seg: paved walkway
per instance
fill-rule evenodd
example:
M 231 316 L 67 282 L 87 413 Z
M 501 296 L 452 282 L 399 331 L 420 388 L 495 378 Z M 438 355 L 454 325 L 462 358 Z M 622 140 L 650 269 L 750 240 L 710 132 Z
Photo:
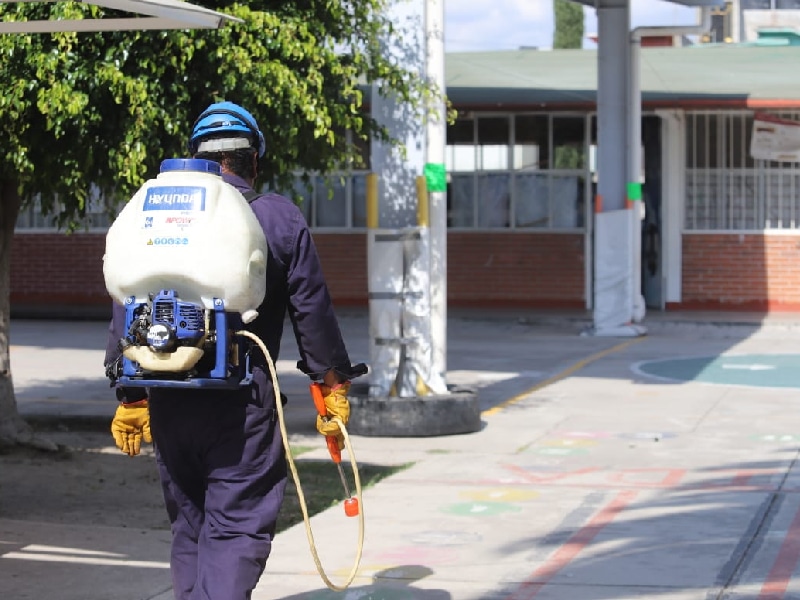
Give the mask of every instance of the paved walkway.
M 344 597 L 377 600 L 619 600 L 641 598 L 671 600 L 774 600 L 800 598 L 800 386 L 766 387 L 733 378 L 738 369 L 724 369 L 710 382 L 697 367 L 694 376 L 673 378 L 647 372 L 643 365 L 689 357 L 708 357 L 708 364 L 743 354 L 800 364 L 800 320 L 790 315 L 760 319 L 730 315 L 648 315 L 649 335 L 633 339 L 581 336 L 587 316 L 571 314 L 451 313 L 448 324 L 448 382 L 479 387 L 484 427 L 475 434 L 426 438 L 352 437 L 359 463 L 414 464 L 364 491 L 366 537 L 358 575 Z M 87 530 L 0 517 L 0 596 L 5 600 L 169 600 L 167 533 L 145 530 L 131 543 L 130 530 Z M 21 413 L 111 417 L 114 407 L 100 367 L 105 333 L 103 323 L 20 321 L 11 323 L 12 365 Z M 280 534 L 254 599 L 321 599 L 343 596 L 327 589 L 316 570 L 302 523 Z M 345 580 L 355 559 L 357 523 L 336 506 L 312 518 L 312 527 L 323 568 L 335 583 Z M 346 313 L 341 322 L 354 360 L 368 360 L 368 322 L 363 314 Z M 288 419 L 292 443 L 320 443 L 313 429 L 313 407 L 294 400 Z M 283 389 L 292 397 L 306 396 L 305 380 L 294 372 L 295 355 L 289 339 L 279 367 Z M 323 443 L 308 458 L 327 457 Z M 7 589 L 29 591 L 29 595 L 6 596 Z M 75 565 L 88 555 L 92 569 Z M 43 377 L 44 365 L 57 367 Z

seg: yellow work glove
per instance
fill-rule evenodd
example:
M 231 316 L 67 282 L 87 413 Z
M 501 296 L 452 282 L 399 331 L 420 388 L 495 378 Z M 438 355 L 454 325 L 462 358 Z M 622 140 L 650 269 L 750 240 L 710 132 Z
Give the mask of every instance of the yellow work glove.
M 327 416 L 317 415 L 316 427 L 319 433 L 327 437 L 330 436 L 336 437 L 337 442 L 340 450 L 344 448 L 344 438 L 338 423 L 333 419 L 338 418 L 346 426 L 350 415 L 350 406 L 347 396 L 350 387 L 350 383 L 343 383 L 331 388 L 325 386 L 321 386 L 324 396 L 324 400 Z
M 145 399 L 131 403 L 121 403 L 117 409 L 111 425 L 111 431 L 117 447 L 124 453 L 134 456 L 139 454 L 142 440 L 148 443 L 152 442 L 148 403 Z

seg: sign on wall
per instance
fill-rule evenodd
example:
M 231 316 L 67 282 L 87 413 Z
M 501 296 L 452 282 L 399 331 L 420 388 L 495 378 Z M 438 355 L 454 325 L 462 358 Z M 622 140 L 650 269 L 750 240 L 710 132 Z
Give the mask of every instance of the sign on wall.
M 800 162 L 800 122 L 783 119 L 762 113 L 757 113 L 754 117 L 750 151 L 752 158 L 783 162 Z

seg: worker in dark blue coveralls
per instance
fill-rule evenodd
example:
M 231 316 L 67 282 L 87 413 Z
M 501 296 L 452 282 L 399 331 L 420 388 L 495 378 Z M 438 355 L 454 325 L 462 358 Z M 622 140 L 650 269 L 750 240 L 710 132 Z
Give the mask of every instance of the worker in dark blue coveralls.
M 118 448 L 132 456 L 139 453 L 141 441 L 153 442 L 172 534 L 171 569 L 176 600 L 248 600 L 264 569 L 270 550 L 287 479 L 285 452 L 277 421 L 275 393 L 265 359 L 254 352 L 253 385 L 233 391 L 174 388 L 117 388 L 118 406 L 111 428 Z M 266 295 L 255 320 L 246 326 L 263 341 L 273 360 L 277 362 L 286 311 L 292 323 L 301 358 L 298 365 L 313 380 L 323 384 L 328 415 L 347 423 L 350 409 L 347 397 L 350 378 L 358 374 L 352 366 L 337 321 L 312 236 L 299 209 L 286 197 L 270 193 L 257 196 L 250 205 L 263 229 L 269 248 Z M 251 113 L 231 102 L 223 102 L 210 105 L 195 122 L 188 145 L 193 156 L 221 163 L 223 179 L 245 195 L 252 192 L 260 157 L 265 153 L 265 139 Z M 119 357 L 118 341 L 124 336 L 124 310 L 115 304 L 105 361 L 107 366 Z M 317 418 L 317 428 L 323 436 L 342 436 L 337 423 Z

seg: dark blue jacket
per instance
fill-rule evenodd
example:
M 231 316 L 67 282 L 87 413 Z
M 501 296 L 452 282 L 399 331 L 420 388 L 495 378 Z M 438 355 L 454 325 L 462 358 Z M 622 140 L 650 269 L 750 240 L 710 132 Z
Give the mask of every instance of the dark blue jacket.
M 311 233 L 300 210 L 288 198 L 268 192 L 251 200 L 251 207 L 263 229 L 269 249 L 265 300 L 258 309 L 258 317 L 245 327 L 262 340 L 270 353 L 272 360 L 277 363 L 286 314 L 290 318 L 301 358 L 297 366 L 314 380 L 320 380 L 329 369 L 336 370 L 343 381 L 355 376 L 339 327 Z M 124 309 L 115 303 L 109 334 L 105 363 L 109 364 L 120 355 L 117 344 L 124 334 Z M 252 190 L 243 178 L 223 173 L 223 179 L 243 193 Z M 265 371 L 267 382 L 270 378 L 265 360 L 256 349 L 253 356 L 256 369 Z M 183 390 L 150 390 L 151 399 L 159 395 L 183 395 Z M 128 388 L 127 400 L 139 399 L 142 394 Z

